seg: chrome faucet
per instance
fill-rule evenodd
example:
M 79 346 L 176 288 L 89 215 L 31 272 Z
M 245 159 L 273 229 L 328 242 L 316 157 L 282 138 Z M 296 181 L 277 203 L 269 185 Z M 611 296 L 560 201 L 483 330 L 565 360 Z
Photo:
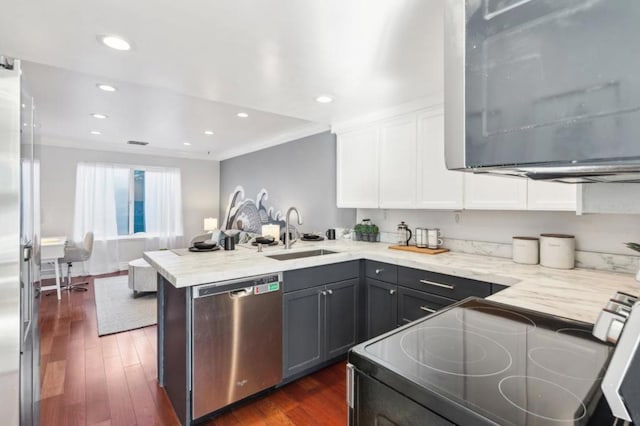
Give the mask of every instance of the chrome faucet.
M 286 215 L 285 239 L 285 249 L 291 248 L 291 245 L 297 241 L 297 236 L 292 242 L 289 231 L 290 215 L 295 210 L 297 217 L 299 226 L 303 224 L 302 217 L 296 207 L 290 207 L 287 212 Z

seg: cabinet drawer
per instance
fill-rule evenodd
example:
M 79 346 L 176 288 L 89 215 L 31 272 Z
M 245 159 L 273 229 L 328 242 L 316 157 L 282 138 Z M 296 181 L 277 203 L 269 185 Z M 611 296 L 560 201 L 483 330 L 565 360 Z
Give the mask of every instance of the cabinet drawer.
M 402 287 L 398 287 L 398 322 L 400 326 L 428 315 L 456 302 L 456 300 L 451 299 L 434 295 L 420 291 L 415 290 Z
M 366 261 L 366 276 L 373 279 L 390 283 L 395 284 L 397 283 L 397 279 L 398 267 L 395 265 L 380 262 L 370 261 Z
M 304 289 L 335 282 L 344 281 L 359 277 L 359 261 L 351 261 L 334 264 L 325 265 L 283 272 L 283 290 L 285 293 Z
M 401 267 L 398 270 L 398 284 L 403 286 L 456 300 L 461 300 L 470 296 L 485 297 L 491 295 L 491 284 L 484 282 L 416 269 Z

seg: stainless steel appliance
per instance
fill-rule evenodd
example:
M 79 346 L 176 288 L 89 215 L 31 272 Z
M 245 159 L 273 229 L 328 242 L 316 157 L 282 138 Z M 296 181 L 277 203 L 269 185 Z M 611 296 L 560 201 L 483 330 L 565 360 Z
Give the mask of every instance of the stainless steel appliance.
M 640 425 L 640 384 L 638 380 L 640 373 L 640 304 L 637 297 L 619 292 L 609 302 L 601 313 L 593 329 L 593 335 L 604 341 L 616 344 L 616 348 L 602 383 L 602 389 L 614 416 L 625 421 Z
M 5 425 L 24 425 L 39 424 L 38 404 L 39 394 L 39 336 L 37 324 L 38 295 L 39 229 L 38 165 L 34 148 L 33 131 L 33 99 L 27 94 L 21 74 L 20 62 L 0 56 L 0 304 L 0 315 L 2 327 L 0 334 L 0 387 L 3 397 L 0 406 L 0 417 Z
M 619 181 L 640 182 L 640 144 L 636 141 L 640 130 L 640 59 L 633 54 L 640 36 L 640 2 L 633 0 L 482 0 L 446 0 L 445 17 L 445 148 L 447 168 L 456 170 L 521 175 L 534 179 L 557 180 L 568 182 Z
M 260 276 L 199 286 L 194 289 L 192 313 L 193 319 L 192 378 L 192 418 L 197 419 L 235 402 L 280 383 L 282 378 L 282 274 L 270 274 Z
M 434 314 L 354 347 L 349 354 L 348 387 L 349 423 L 353 425 L 386 424 L 419 425 L 597 425 L 612 424 L 613 419 L 600 389 L 600 385 L 614 348 L 591 336 L 591 325 L 477 298 L 469 298 Z

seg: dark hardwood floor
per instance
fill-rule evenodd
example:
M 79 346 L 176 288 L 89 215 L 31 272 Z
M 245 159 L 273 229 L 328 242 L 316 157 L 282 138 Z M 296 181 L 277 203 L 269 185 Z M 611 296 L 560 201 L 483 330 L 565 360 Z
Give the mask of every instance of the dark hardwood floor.
M 40 413 L 42 425 L 68 426 L 77 425 L 174 425 L 179 423 L 164 391 L 156 382 L 156 327 L 152 326 L 98 338 L 93 285 L 93 278 L 89 278 L 88 292 L 63 292 L 60 302 L 54 295 L 40 297 L 39 324 L 41 336 L 41 390 Z M 346 423 L 345 385 L 345 362 L 340 362 L 224 414 L 205 424 L 208 425 L 342 425 Z

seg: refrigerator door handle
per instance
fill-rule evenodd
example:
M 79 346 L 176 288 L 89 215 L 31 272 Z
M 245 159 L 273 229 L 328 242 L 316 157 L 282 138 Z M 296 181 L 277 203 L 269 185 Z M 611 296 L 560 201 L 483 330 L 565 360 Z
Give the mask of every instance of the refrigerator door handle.
M 31 259 L 32 255 L 32 247 L 29 243 L 29 245 L 25 245 L 23 249 L 23 259 L 26 263 L 27 262 Z

